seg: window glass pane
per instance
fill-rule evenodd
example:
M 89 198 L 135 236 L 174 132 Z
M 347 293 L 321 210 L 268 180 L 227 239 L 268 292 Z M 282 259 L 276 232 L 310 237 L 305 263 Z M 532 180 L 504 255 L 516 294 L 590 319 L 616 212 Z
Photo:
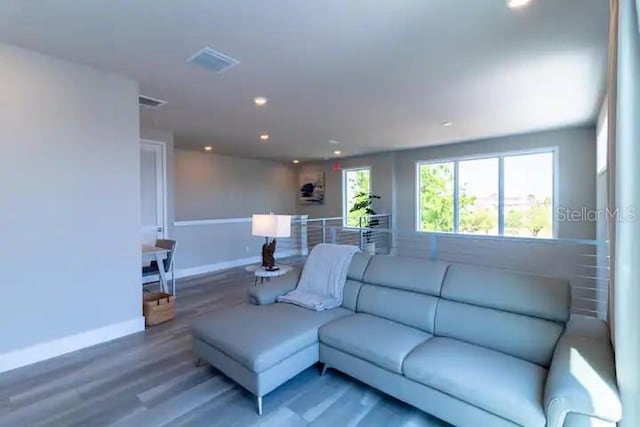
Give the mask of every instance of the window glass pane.
M 370 192 L 370 169 L 356 169 L 354 170 L 345 170 L 345 177 L 346 211 L 346 226 L 351 227 L 360 227 L 360 217 L 366 217 L 366 213 L 364 209 L 354 209 L 354 205 L 359 201 L 363 201 Z
M 504 202 L 505 218 L 505 235 L 527 237 L 536 237 L 553 238 L 553 153 L 536 154 L 515 156 L 508 156 L 504 158 L 504 184 L 505 198 Z
M 419 166 L 419 222 L 418 227 L 420 231 L 429 231 L 454 232 L 454 163 L 448 163 L 424 164 Z
M 499 158 L 494 158 L 460 161 L 458 175 L 459 233 L 482 234 L 499 235 L 498 221 L 499 215 Z

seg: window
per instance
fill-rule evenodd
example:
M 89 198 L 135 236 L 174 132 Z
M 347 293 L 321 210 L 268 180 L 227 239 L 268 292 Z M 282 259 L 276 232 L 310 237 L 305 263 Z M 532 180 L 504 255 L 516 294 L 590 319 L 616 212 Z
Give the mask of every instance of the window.
M 343 222 L 346 227 L 360 227 L 361 212 L 351 212 L 351 210 L 362 194 L 369 194 L 371 191 L 371 172 L 370 168 L 358 168 L 354 169 L 347 169 L 343 171 Z
M 480 158 L 462 159 L 443 162 L 418 163 L 418 231 L 471 234 L 553 238 L 554 174 L 554 150 L 525 153 L 502 154 Z

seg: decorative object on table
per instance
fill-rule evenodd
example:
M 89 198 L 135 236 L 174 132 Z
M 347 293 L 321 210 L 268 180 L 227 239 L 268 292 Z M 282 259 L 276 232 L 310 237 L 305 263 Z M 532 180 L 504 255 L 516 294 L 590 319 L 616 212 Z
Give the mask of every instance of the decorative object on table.
M 301 172 L 299 176 L 300 190 L 299 201 L 300 199 L 300 204 L 307 205 L 319 205 L 324 204 L 325 184 L 325 174 L 321 171 L 311 171 L 309 172 Z
M 275 239 L 268 243 L 263 244 L 262 249 L 262 267 L 272 270 L 275 269 L 275 259 L 274 255 L 276 248 L 276 241 Z
M 265 242 L 262 248 L 262 268 L 268 271 L 274 271 L 278 269 L 275 262 L 276 238 L 285 237 L 290 237 L 291 233 L 291 216 L 287 215 L 278 215 L 270 214 L 266 215 L 260 214 L 254 214 L 252 218 L 252 236 L 265 237 Z M 273 239 L 270 243 L 269 238 Z
M 355 195 L 355 202 L 349 211 L 349 213 L 356 213 L 359 218 L 359 225 L 362 235 L 362 251 L 374 255 L 376 254 L 376 244 L 373 238 L 373 229 L 381 223 L 376 216 L 377 214 L 373 208 L 373 204 L 374 200 L 380 200 L 381 197 L 370 193 L 362 192 Z
M 143 312 L 145 319 L 145 326 L 152 326 L 171 320 L 175 317 L 175 296 L 162 292 L 143 293 Z

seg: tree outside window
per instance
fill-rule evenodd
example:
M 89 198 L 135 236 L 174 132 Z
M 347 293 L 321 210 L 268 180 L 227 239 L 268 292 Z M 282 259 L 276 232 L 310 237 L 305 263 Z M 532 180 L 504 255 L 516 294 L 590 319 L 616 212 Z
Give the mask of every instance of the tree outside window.
M 350 212 L 356 202 L 357 202 L 359 194 L 369 194 L 371 190 L 371 184 L 370 180 L 371 174 L 370 168 L 360 168 L 356 169 L 348 169 L 344 171 L 343 178 L 343 195 L 344 193 L 343 220 L 346 227 L 359 227 L 361 214 L 358 211 Z
M 454 163 L 435 163 L 422 165 L 419 167 L 420 175 L 420 231 L 427 231 L 454 232 Z

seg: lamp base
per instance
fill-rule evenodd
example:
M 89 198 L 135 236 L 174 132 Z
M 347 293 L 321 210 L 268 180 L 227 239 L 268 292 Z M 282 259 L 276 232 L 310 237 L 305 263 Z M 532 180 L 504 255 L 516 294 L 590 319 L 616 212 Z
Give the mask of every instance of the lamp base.
M 262 268 L 268 271 L 274 271 L 278 269 L 278 267 L 275 267 L 275 259 L 274 255 L 276 248 L 276 241 L 274 238 L 270 243 L 268 239 L 269 238 L 265 238 L 265 243 L 262 248 Z

